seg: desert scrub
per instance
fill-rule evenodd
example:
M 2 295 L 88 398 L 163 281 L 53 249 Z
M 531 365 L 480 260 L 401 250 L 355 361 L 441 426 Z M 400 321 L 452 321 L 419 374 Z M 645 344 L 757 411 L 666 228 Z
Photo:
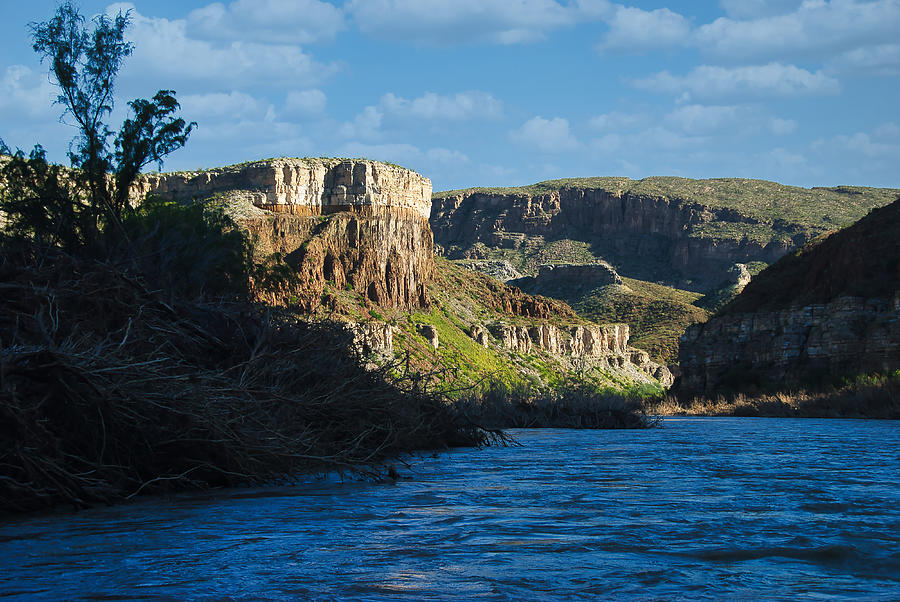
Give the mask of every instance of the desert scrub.
M 647 400 L 642 406 L 647 413 L 659 415 L 748 416 L 828 418 L 863 418 L 900 419 L 900 370 L 888 374 L 867 374 L 845 379 L 842 385 L 812 389 L 789 390 L 755 394 L 736 394 L 701 397 L 680 398 L 675 396 Z
M 328 323 L 311 323 L 287 314 L 241 302 L 191 301 L 148 288 L 142 278 L 105 263 L 54 256 L 41 267 L 7 252 L 0 261 L 0 375 L 0 512 L 27 511 L 63 504 L 79 507 L 122 500 L 137 494 L 267 482 L 310 471 L 370 471 L 386 458 L 414 450 L 484 443 L 488 435 L 461 417 L 446 400 L 417 381 L 392 378 L 388 367 L 372 371 L 363 370 L 345 329 Z
M 656 425 L 658 421 L 643 411 L 639 400 L 632 397 L 626 392 L 610 389 L 600 390 L 584 382 L 570 380 L 560 386 L 552 389 L 538 388 L 527 383 L 509 383 L 501 381 L 492 381 L 480 391 L 465 397 L 456 402 L 458 411 L 472 421 L 487 429 L 516 428 L 575 428 L 596 429 L 619 428 L 648 428 Z

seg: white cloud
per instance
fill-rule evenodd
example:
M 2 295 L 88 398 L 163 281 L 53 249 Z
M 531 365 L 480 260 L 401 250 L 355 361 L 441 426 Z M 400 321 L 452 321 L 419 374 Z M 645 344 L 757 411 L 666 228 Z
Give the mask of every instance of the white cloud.
M 600 131 L 613 131 L 633 128 L 640 125 L 646 120 L 644 116 L 637 114 L 613 111 L 613 112 L 598 115 L 590 118 L 588 124 L 590 128 Z
M 182 113 L 186 119 L 201 122 L 205 119 L 238 121 L 250 118 L 264 119 L 267 115 L 271 116 L 273 110 L 271 104 L 259 100 L 245 93 L 237 91 L 233 91 L 229 93 L 218 93 L 185 95 L 179 99 L 181 105 Z
M 376 140 L 382 137 L 381 125 L 384 116 L 383 113 L 373 106 L 367 106 L 356 116 L 352 122 L 346 122 L 340 126 L 338 132 L 341 137 L 367 140 Z
M 873 136 L 877 138 L 887 138 L 895 140 L 900 140 L 900 125 L 894 122 L 887 122 L 879 125 L 873 130 Z
M 62 111 L 62 106 L 52 106 L 58 95 L 58 89 L 50 84 L 46 75 L 37 73 L 28 67 L 21 65 L 8 66 L 0 79 L 0 109 L 7 118 L 14 115 L 20 118 L 24 117 L 30 120 L 44 120 L 48 118 L 57 118 Z
M 123 10 L 131 10 L 132 24 L 129 29 L 129 39 L 135 43 L 135 50 L 123 69 L 121 80 L 125 85 L 139 83 L 143 95 L 145 90 L 202 83 L 206 89 L 214 88 L 229 90 L 248 85 L 276 87 L 287 79 L 315 83 L 334 72 L 336 67 L 319 63 L 297 46 L 236 41 L 220 44 L 190 37 L 185 20 L 172 20 L 145 16 L 138 12 L 132 4 L 122 3 L 110 6 L 107 11 L 113 13 Z
M 680 107 L 668 114 L 665 119 L 667 124 L 688 133 L 700 134 L 714 132 L 734 125 L 742 115 L 743 111 L 737 106 L 708 106 L 693 104 Z
M 327 102 L 327 97 L 321 90 L 315 89 L 309 89 L 311 90 L 291 91 L 287 94 L 284 106 L 284 111 L 289 114 L 315 114 L 322 113 L 325 109 Z
M 720 0 L 719 4 L 728 17 L 736 19 L 754 18 L 765 17 L 788 13 L 793 11 L 804 2 L 801 0 Z
M 426 156 L 433 161 L 441 163 L 467 163 L 470 158 L 460 151 L 437 147 L 428 150 Z
M 811 144 L 811 148 L 818 151 L 838 151 L 845 154 L 849 153 L 861 155 L 871 158 L 886 158 L 890 155 L 895 155 L 900 147 L 895 140 L 893 144 L 879 141 L 869 133 L 858 132 L 853 134 L 846 135 L 842 134 L 829 139 L 818 139 Z
M 694 41 L 703 51 L 740 60 L 803 58 L 822 58 L 855 48 L 894 42 L 900 27 L 900 2 L 893 0 L 860 1 L 856 0 L 805 0 L 794 12 L 746 20 L 720 18 L 697 29 Z
M 776 135 L 787 135 L 796 131 L 798 125 L 796 121 L 788 119 L 772 118 L 769 123 L 769 128 L 772 133 Z
M 634 88 L 655 92 L 677 95 L 682 100 L 726 98 L 730 97 L 753 98 L 790 97 L 833 94 L 840 92 L 839 81 L 825 75 L 820 71 L 813 73 L 792 65 L 783 65 L 777 62 L 766 65 L 729 68 L 704 65 L 697 67 L 683 77 L 664 71 L 647 78 L 631 81 Z
M 618 6 L 612 17 L 607 20 L 609 30 L 602 39 L 598 47 L 601 50 L 642 51 L 648 49 L 682 44 L 689 37 L 691 29 L 690 21 L 681 15 L 666 8 L 647 11 L 632 7 Z
M 784 148 L 778 147 L 769 151 L 767 156 L 770 160 L 770 163 L 773 163 L 779 167 L 800 167 L 804 166 L 808 163 L 807 158 L 800 154 L 792 152 Z
M 468 91 L 449 96 L 443 96 L 428 91 L 422 96 L 411 100 L 397 96 L 391 93 L 384 95 L 381 100 L 381 108 L 386 112 L 390 112 L 406 118 L 413 118 L 430 120 L 464 121 L 474 119 L 494 119 L 502 116 L 503 110 L 503 103 L 488 93 L 477 91 Z
M 187 32 L 193 37 L 210 40 L 246 40 L 293 45 L 332 40 L 337 33 L 345 28 L 343 12 L 332 4 L 318 0 L 237 0 L 227 5 L 217 2 L 192 11 L 187 18 Z
M 430 44 L 449 44 L 479 42 L 502 44 L 519 44 L 541 39 L 551 30 L 575 24 L 578 19 L 594 18 L 605 14 L 607 3 L 600 0 L 587 0 L 565 5 L 555 0 L 431 0 L 351 0 L 344 6 L 362 32 L 381 38 L 411 41 Z
M 866 75 L 880 77 L 895 77 L 900 76 L 900 44 L 885 44 L 870 47 L 853 49 L 828 61 L 825 68 L 829 72 L 836 72 L 852 76 Z
M 610 134 L 591 140 L 590 147 L 603 155 L 619 157 L 621 154 L 634 155 L 663 155 L 673 153 L 679 156 L 688 151 L 709 146 L 709 137 L 688 134 L 663 126 L 654 126 L 639 131 L 625 134 Z
M 415 164 L 422 159 L 423 154 L 420 148 L 414 145 L 406 143 L 380 144 L 367 144 L 353 141 L 342 145 L 337 153 L 341 156 L 352 157 L 361 157 L 398 164 L 415 170 Z
M 519 128 L 510 133 L 511 139 L 524 146 L 533 147 L 544 152 L 554 153 L 574 150 L 580 145 L 571 132 L 569 123 L 566 119 L 558 117 L 548 120 L 538 116 L 527 121 Z

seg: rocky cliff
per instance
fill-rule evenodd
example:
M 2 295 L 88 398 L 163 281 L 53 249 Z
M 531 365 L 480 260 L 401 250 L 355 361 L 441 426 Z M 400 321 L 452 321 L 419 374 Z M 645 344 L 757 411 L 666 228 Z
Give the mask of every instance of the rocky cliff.
M 786 257 L 751 280 L 744 290 L 707 323 L 690 327 L 682 338 L 679 355 L 681 374 L 678 390 L 684 394 L 715 393 L 725 389 L 742 390 L 749 387 L 814 386 L 837 378 L 870 372 L 887 372 L 900 369 L 900 200 L 888 206 L 874 211 L 854 225 L 816 241 Z
M 428 179 L 404 168 L 368 160 L 314 159 L 272 159 L 195 173 L 147 175 L 137 185 L 135 195 L 151 194 L 167 199 L 184 201 L 222 197 L 254 237 L 257 251 L 261 258 L 277 253 L 295 270 L 301 280 L 304 305 L 315 306 L 327 282 L 340 289 L 351 288 L 382 307 L 412 308 L 428 305 L 427 285 L 433 274 L 433 238 L 428 222 L 431 199 L 431 184 Z
M 689 180 L 681 178 L 648 178 L 639 182 L 620 177 L 547 182 L 519 189 L 475 189 L 436 194 L 432 205 L 431 222 L 436 242 L 450 258 L 486 259 L 531 252 L 565 239 L 587 244 L 584 253 L 612 262 L 622 274 L 646 280 L 662 281 L 699 291 L 719 283 L 732 265 L 752 261 L 773 262 L 790 250 L 837 223 L 851 223 L 871 207 L 887 203 L 885 190 L 801 189 L 752 180 Z

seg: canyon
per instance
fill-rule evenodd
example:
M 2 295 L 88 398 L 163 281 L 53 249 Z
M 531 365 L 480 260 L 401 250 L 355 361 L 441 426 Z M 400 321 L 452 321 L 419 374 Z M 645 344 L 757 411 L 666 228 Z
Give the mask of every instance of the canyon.
M 706 323 L 689 327 L 681 340 L 679 359 L 681 373 L 677 386 L 680 395 L 698 395 L 722 392 L 805 387 L 818 388 L 866 373 L 888 374 L 900 368 L 900 200 L 875 210 L 850 227 L 819 239 L 787 256 L 749 281 L 741 293 Z
M 219 198 L 252 235 L 259 259 L 276 255 L 284 260 L 299 277 L 303 288 L 299 295 L 309 310 L 316 305 L 327 282 L 339 289 L 352 289 L 379 306 L 409 309 L 428 305 L 427 285 L 433 274 L 433 239 L 428 220 L 431 198 L 431 182 L 417 173 L 397 166 L 365 160 L 317 159 L 271 159 L 205 171 L 147 175 L 135 187 L 135 196 L 151 195 L 167 200 L 186 201 Z M 285 295 L 295 296 L 296 291 L 286 291 Z
M 358 348 L 369 358 L 389 362 L 396 352 L 409 351 L 395 341 L 404 314 L 430 311 L 436 270 L 430 221 L 432 198 L 430 181 L 413 171 L 380 162 L 358 159 L 280 159 L 258 161 L 206 171 L 146 175 L 134 188 L 136 198 L 148 195 L 167 201 L 202 201 L 222 205 L 252 237 L 257 261 L 278 261 L 289 267 L 301 286 L 267 293 L 266 302 L 298 307 L 305 311 L 322 312 L 345 322 Z M 564 325 L 574 315 L 565 304 L 524 293 L 520 289 L 490 280 L 476 298 L 481 310 L 502 318 L 489 325 L 451 310 L 450 321 L 492 354 L 523 356 L 540 352 L 555 370 L 568 370 L 577 359 L 589 360 L 590 366 L 619 373 L 619 381 L 671 384 L 673 375 L 642 351 L 628 348 L 628 325 Z M 421 350 L 432 361 L 458 352 L 438 335 L 438 329 L 426 321 L 404 333 L 400 340 L 409 347 L 411 340 L 424 339 Z M 324 299 L 337 294 L 363 305 L 343 316 L 322 304 Z M 597 272 L 596 267 L 568 269 L 567 277 L 580 275 L 572 270 Z M 609 279 L 616 274 L 610 267 L 602 276 Z M 476 275 L 468 271 L 461 288 Z M 561 275 L 567 269 L 547 267 Z
M 762 262 L 769 264 L 821 233 L 857 220 L 871 208 L 889 203 L 899 191 L 842 187 L 830 189 L 801 189 L 763 181 L 735 179 L 691 180 L 684 178 L 648 178 L 636 181 L 625 178 L 585 178 L 544 182 L 521 188 L 473 189 L 436 193 L 430 218 L 437 248 L 448 258 L 471 260 L 531 258 L 513 267 L 533 277 L 540 262 L 590 263 L 605 259 L 622 274 L 703 293 L 726 279 L 728 270 L 737 263 Z M 559 250 L 574 251 L 582 256 L 574 261 Z

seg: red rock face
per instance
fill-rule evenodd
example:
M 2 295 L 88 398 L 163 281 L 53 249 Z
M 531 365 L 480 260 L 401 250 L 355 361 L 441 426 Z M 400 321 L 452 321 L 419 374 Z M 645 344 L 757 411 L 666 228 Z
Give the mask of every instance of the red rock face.
M 258 255 L 280 253 L 299 274 L 307 295 L 317 298 L 327 282 L 339 289 L 351 288 L 381 307 L 414 308 L 428 306 L 427 284 L 431 281 L 434 271 L 432 234 L 427 221 L 416 213 L 390 210 L 384 210 L 378 214 L 362 215 L 351 212 L 339 212 L 325 218 L 282 214 L 245 219 L 241 222 L 254 236 Z
M 300 276 L 304 305 L 313 307 L 328 283 L 339 289 L 351 288 L 381 307 L 414 308 L 428 305 L 427 285 L 434 275 L 433 238 L 428 221 L 431 199 L 431 182 L 417 173 L 395 166 L 366 160 L 310 159 L 275 159 L 195 173 L 164 174 L 145 177 L 136 187 L 136 196 L 151 193 L 166 199 L 184 201 L 205 199 L 220 194 L 227 200 L 257 207 L 238 220 L 252 235 L 258 257 L 264 258 L 274 253 L 281 254 Z

